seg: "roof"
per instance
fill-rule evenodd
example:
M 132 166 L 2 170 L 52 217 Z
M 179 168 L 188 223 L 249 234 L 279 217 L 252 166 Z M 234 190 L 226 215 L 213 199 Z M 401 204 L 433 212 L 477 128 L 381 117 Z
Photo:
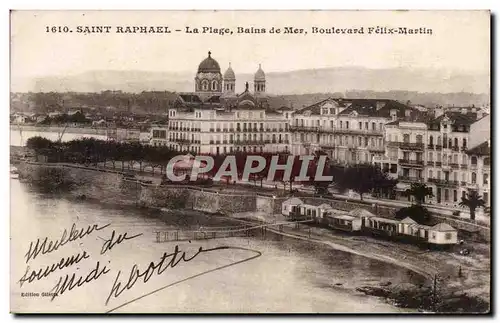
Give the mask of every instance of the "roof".
M 401 223 L 410 224 L 414 224 L 418 223 L 409 217 L 404 218 L 402 221 L 401 219 Z
M 334 215 L 330 215 L 330 217 L 338 219 L 340 219 L 352 221 L 356 219 L 357 218 L 346 214 L 332 214 Z
M 202 101 L 200 97 L 198 95 L 194 94 L 184 93 L 186 94 L 179 94 L 180 99 L 181 98 L 183 102 L 188 103 L 202 103 Z
M 339 104 L 340 99 L 330 98 L 326 99 L 318 102 L 308 106 L 299 109 L 294 113 L 299 114 L 303 113 L 306 111 L 311 111 L 311 114 L 315 115 L 319 115 L 320 113 L 320 109 L 325 103 L 330 102 L 333 104 L 338 106 Z
M 373 214 L 367 210 L 362 208 L 358 208 L 351 210 L 348 214 L 352 216 L 359 217 L 374 217 L 374 214 Z
M 491 153 L 491 149 L 490 145 L 487 140 L 482 143 L 468 150 L 467 153 L 471 155 L 485 155 L 489 156 Z
M 397 224 L 401 222 L 400 221 L 392 219 L 385 218 L 379 217 L 373 217 L 370 219 L 382 222 L 391 223 Z
M 208 55 L 208 57 L 203 60 L 199 65 L 198 69 L 198 73 L 220 73 L 220 67 L 217 61 L 211 57 L 211 53 L 209 50 Z
M 229 63 L 229 66 L 227 70 L 225 71 L 224 76 L 223 75 L 224 80 L 235 80 L 235 74 L 231 66 L 231 63 Z
M 343 116 L 349 115 L 354 112 L 360 115 L 372 117 L 388 118 L 391 117 L 391 111 L 396 109 L 396 116 L 399 118 L 405 117 L 406 110 L 414 111 L 416 110 L 404 104 L 394 100 L 384 99 L 342 99 L 343 104 L 346 104 L 348 107 L 339 113 L 340 116 L 345 115 Z
M 415 224 L 411 224 L 410 227 L 418 229 L 427 229 L 427 230 L 432 228 L 432 227 L 428 225 L 424 225 L 416 223 Z
M 332 206 L 328 204 L 324 203 L 320 205 L 319 204 L 318 208 L 327 209 L 332 209 Z
M 442 120 L 447 118 L 448 119 L 456 126 L 469 126 L 473 123 L 477 121 L 477 114 L 475 113 L 464 113 L 452 111 L 448 111 L 438 117 L 428 121 L 428 125 L 432 125 L 441 124 Z
M 294 197 L 284 201 L 283 204 L 294 205 L 296 205 L 303 204 L 302 200 L 301 200 L 298 198 Z
M 265 81 L 265 74 L 261 67 L 261 64 L 259 64 L 259 67 L 257 71 L 254 76 L 254 80 L 257 81 Z
M 448 224 L 444 223 L 441 223 L 437 224 L 431 228 L 433 230 L 442 232 L 453 231 L 457 231 L 457 230 Z

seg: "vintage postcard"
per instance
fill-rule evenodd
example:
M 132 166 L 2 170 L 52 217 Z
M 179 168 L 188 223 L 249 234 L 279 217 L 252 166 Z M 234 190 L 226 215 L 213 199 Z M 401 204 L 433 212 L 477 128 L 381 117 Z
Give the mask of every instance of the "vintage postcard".
M 12 313 L 452 313 L 490 313 L 491 253 L 491 216 L 490 11 L 11 11 L 10 168 L 11 206 L 10 251 L 10 300 Z

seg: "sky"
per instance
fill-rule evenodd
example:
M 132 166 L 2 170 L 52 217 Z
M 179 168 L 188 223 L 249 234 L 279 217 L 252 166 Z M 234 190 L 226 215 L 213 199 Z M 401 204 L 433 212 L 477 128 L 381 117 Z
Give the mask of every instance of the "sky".
M 130 70 L 192 72 L 206 56 L 209 49 L 224 71 L 230 62 L 236 73 L 254 73 L 260 63 L 266 72 L 295 70 L 326 67 L 358 66 L 376 69 L 402 67 L 488 73 L 490 69 L 490 13 L 485 11 L 136 11 L 13 11 L 11 15 L 11 74 L 13 78 L 29 78 L 53 75 L 71 75 L 93 70 Z M 394 35 L 366 34 L 369 27 L 387 27 L 432 28 L 432 35 Z M 119 34 L 115 32 L 117 26 L 168 26 L 182 31 L 169 34 Z M 290 26 L 304 29 L 308 34 L 236 34 L 237 26 L 269 29 Z M 365 34 L 346 34 L 326 35 L 312 34 L 311 27 L 326 28 L 364 28 Z M 199 28 L 204 26 L 218 28 L 232 28 L 234 35 L 202 34 L 184 34 L 185 27 Z M 77 34 L 77 26 L 111 26 L 111 33 Z M 48 27 L 67 26 L 73 33 L 54 33 L 45 31 Z

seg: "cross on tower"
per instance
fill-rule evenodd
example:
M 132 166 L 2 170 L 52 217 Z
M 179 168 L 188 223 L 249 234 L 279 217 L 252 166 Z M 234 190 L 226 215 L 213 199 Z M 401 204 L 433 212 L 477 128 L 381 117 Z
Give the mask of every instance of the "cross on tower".
M 248 92 L 249 90 L 249 84 L 247 81 L 245 84 L 245 91 Z
M 208 56 L 211 57 L 211 51 L 208 51 Z

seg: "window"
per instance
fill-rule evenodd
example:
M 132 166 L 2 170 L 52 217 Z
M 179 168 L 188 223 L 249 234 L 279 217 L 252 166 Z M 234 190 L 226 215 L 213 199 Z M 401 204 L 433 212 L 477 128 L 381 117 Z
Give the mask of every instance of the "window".
M 432 178 L 433 178 L 433 170 L 429 170 L 428 174 L 430 175 L 427 177 Z
M 202 89 L 203 91 L 207 91 L 209 87 L 209 83 L 208 80 L 203 80 L 202 83 Z
M 445 240 L 451 240 L 452 238 L 452 233 L 448 232 L 446 233 L 445 234 Z
M 454 146 L 457 147 L 459 146 L 458 139 L 459 138 L 455 138 L 454 141 Z
M 346 121 L 346 129 L 349 129 L 349 121 Z
M 429 145 L 433 145 L 433 139 L 434 139 L 432 135 L 429 137 Z
M 475 156 L 471 157 L 471 165 L 477 166 L 477 158 L 478 157 Z
M 340 121 L 340 127 L 342 130 L 343 126 L 343 121 Z
M 422 136 L 423 135 L 417 135 L 416 138 L 416 142 L 420 144 L 421 144 L 423 139 Z
M 445 201 L 449 201 L 449 191 L 448 189 L 444 189 L 444 199 Z
M 476 178 L 477 176 L 475 172 L 472 172 L 471 176 L 471 180 L 472 184 L 476 184 Z
M 433 240 L 437 239 L 436 238 L 436 233 L 433 232 L 432 235 L 431 235 Z
M 484 173 L 483 176 L 483 185 L 488 185 L 488 177 L 489 177 L 487 173 Z
M 361 131 L 362 127 L 362 122 L 359 122 L 359 128 Z
M 456 202 L 457 202 L 458 198 L 458 194 L 457 190 L 453 190 L 453 201 Z
M 403 142 L 405 143 L 409 143 L 410 141 L 410 135 L 408 134 L 404 134 L 403 137 Z
M 465 147 L 467 146 L 467 139 L 465 138 L 463 138 L 462 142 L 462 146 Z
M 433 160 L 433 152 L 429 152 L 428 154 L 428 158 L 431 163 Z
M 485 157 L 483 162 L 484 166 L 490 166 L 490 159 L 489 157 Z

